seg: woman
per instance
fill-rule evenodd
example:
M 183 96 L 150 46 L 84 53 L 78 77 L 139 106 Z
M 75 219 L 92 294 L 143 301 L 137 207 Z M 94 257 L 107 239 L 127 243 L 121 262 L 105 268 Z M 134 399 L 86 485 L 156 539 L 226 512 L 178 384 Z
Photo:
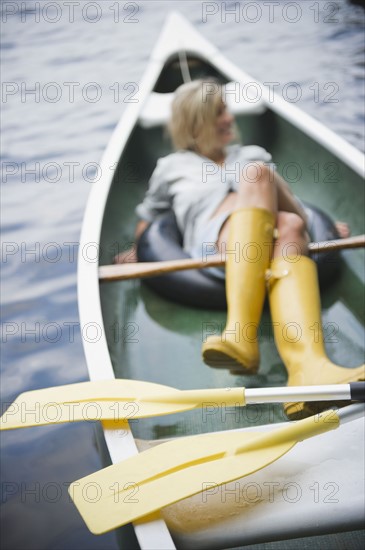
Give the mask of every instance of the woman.
M 230 145 L 236 136 L 234 121 L 223 100 L 225 90 L 216 84 L 212 93 L 212 81 L 197 80 L 182 86 L 175 93 L 169 130 L 177 152 L 159 160 L 150 182 L 148 192 L 136 211 L 141 220 L 136 231 L 137 238 L 149 223 L 162 212 L 172 208 L 183 236 L 184 247 L 194 258 L 204 255 L 204 245 L 214 243 L 219 251 L 226 254 L 225 272 L 216 268 L 211 269 L 212 275 L 226 278 L 227 322 L 222 336 L 210 336 L 202 347 L 203 360 L 210 366 L 239 369 L 241 373 L 255 373 L 259 365 L 259 352 L 257 334 L 266 292 L 268 292 L 276 345 L 288 372 L 288 385 L 304 385 L 338 383 L 364 379 L 364 367 L 350 369 L 336 366 L 326 357 L 322 332 L 314 334 L 313 326 L 321 327 L 320 306 L 316 267 L 308 255 L 308 240 L 305 211 L 271 163 L 271 155 L 261 147 Z M 286 411 L 290 417 L 298 417 L 305 404 L 287 404 Z M 339 228 L 345 235 L 347 227 L 339 224 Z

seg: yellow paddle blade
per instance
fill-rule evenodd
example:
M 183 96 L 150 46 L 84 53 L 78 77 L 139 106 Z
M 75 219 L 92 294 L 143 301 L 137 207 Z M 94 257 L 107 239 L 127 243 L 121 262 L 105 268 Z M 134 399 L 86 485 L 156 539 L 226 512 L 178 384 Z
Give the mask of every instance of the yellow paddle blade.
M 255 472 L 272 463 L 286 453 L 299 441 L 337 427 L 339 422 L 335 412 L 329 411 L 323 415 L 306 419 L 269 432 L 253 432 L 247 433 L 227 432 L 188 437 L 165 443 L 70 484 L 69 492 L 90 531 L 96 534 L 100 534 L 141 518 L 175 502 L 203 491 L 213 485 L 218 486 L 235 480 Z
M 6 430 L 27 427 L 68 422 L 105 420 L 117 423 L 121 420 L 125 420 L 176 413 L 185 411 L 213 403 L 218 406 L 244 405 L 244 388 L 231 388 L 183 391 L 163 385 L 147 382 L 123 379 L 108 380 L 79 383 L 49 388 L 22 393 L 9 407 L 0 419 L 0 430 Z

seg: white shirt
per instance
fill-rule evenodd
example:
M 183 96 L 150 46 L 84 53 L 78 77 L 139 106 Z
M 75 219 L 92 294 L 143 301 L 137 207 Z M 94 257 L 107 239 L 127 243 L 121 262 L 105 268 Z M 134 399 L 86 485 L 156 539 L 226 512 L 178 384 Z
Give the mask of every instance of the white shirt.
M 193 245 L 195 232 L 200 230 L 202 225 L 206 224 L 214 212 L 229 192 L 237 190 L 241 174 L 245 174 L 245 164 L 256 161 L 270 163 L 272 159 L 271 155 L 264 149 L 258 146 L 248 146 L 232 145 L 227 148 L 227 155 L 224 165 L 220 166 L 211 160 L 192 151 L 180 150 L 158 160 L 157 165 L 150 179 L 148 190 L 142 203 L 137 206 L 136 212 L 139 217 L 149 222 L 153 221 L 157 216 L 170 209 L 174 211 L 178 226 L 183 236 L 183 246 L 188 251 Z

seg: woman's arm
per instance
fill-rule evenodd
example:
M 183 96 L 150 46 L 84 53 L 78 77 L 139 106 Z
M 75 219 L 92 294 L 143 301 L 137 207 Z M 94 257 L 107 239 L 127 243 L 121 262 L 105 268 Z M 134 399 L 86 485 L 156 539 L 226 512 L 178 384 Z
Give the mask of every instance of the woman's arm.
M 135 233 L 135 242 L 131 248 L 120 253 L 116 255 L 113 259 L 113 264 L 129 263 L 133 263 L 138 261 L 137 254 L 137 243 L 139 238 L 150 223 L 145 220 L 141 220 L 136 224 Z
M 145 230 L 148 226 L 149 224 L 150 223 L 145 220 L 138 220 L 140 221 L 136 224 L 135 233 L 135 237 L 137 241 L 141 235 Z
M 169 195 L 169 182 L 166 176 L 168 172 L 166 165 L 166 157 L 159 160 L 149 182 L 147 191 L 142 202 L 136 206 L 136 213 L 139 218 L 135 228 L 135 243 L 131 248 L 116 255 L 113 260 L 114 263 L 130 263 L 138 261 L 136 252 L 138 239 L 150 223 L 161 213 L 171 208 L 171 199 Z

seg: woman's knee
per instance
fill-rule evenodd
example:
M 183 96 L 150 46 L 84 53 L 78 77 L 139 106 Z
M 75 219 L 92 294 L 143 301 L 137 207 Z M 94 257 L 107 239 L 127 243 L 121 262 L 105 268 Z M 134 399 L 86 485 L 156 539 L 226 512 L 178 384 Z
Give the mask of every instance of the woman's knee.
M 304 238 L 306 234 L 306 225 L 303 219 L 298 215 L 294 213 L 282 211 L 278 213 L 277 220 L 277 226 L 280 238 L 285 239 L 289 238 L 291 239 L 296 237 L 300 238 Z
M 256 184 L 266 184 L 273 183 L 274 180 L 272 170 L 270 167 L 263 163 L 259 162 L 251 162 L 243 166 L 241 173 L 241 183 L 258 185 Z
M 273 257 L 286 257 L 290 255 L 298 256 L 303 255 L 308 255 L 308 246 L 309 238 L 306 229 L 306 225 L 303 219 L 298 215 L 294 213 L 279 211 L 277 218 L 278 237 L 275 243 L 274 253 Z
M 255 197 L 269 197 L 276 196 L 275 187 L 275 181 L 270 167 L 262 163 L 254 162 L 246 165 L 242 168 L 240 181 L 239 194 L 254 198 Z

